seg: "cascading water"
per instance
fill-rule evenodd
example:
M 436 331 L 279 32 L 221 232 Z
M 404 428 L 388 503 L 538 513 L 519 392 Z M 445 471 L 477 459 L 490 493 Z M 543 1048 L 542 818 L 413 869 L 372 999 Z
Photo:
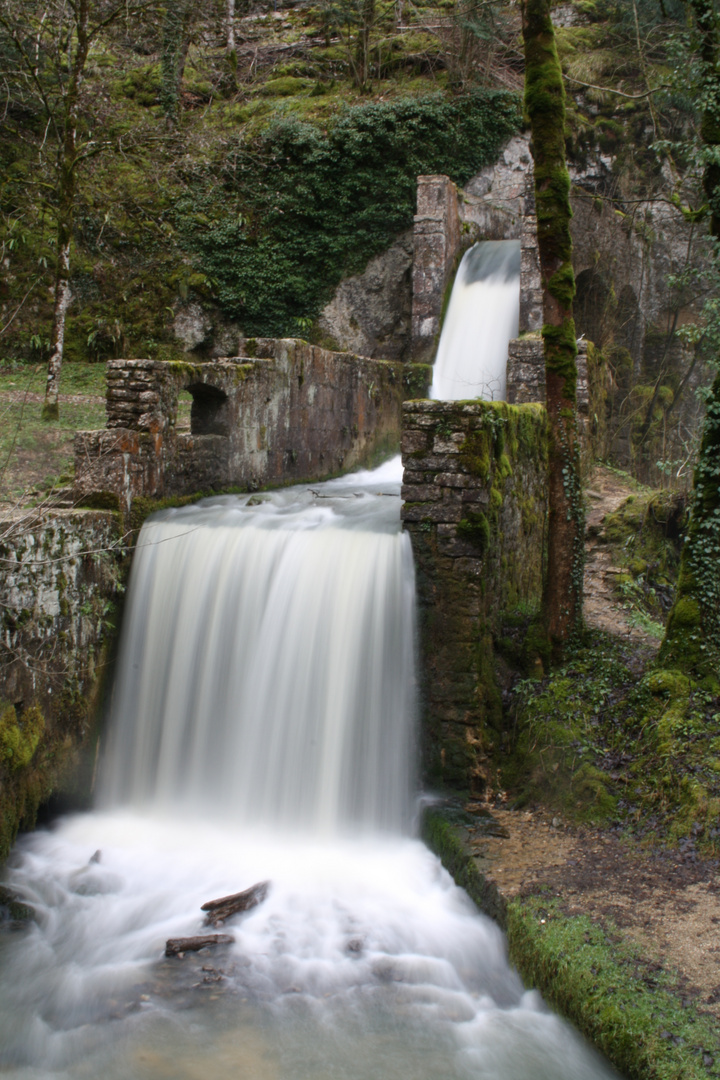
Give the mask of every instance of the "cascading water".
M 518 334 L 520 286 L 520 240 L 488 241 L 476 244 L 465 253 L 458 269 L 444 321 L 433 371 L 431 398 L 448 401 L 481 398 L 485 400 L 505 400 L 508 342 Z
M 492 922 L 480 916 L 426 848 L 407 833 L 412 772 L 413 654 L 412 564 L 406 538 L 399 533 L 399 462 L 380 472 L 260 497 L 224 498 L 156 518 L 143 529 L 133 569 L 103 782 L 103 810 L 72 817 L 21 840 L 9 864 L 6 881 L 36 908 L 37 920 L 22 932 L 0 934 L 0 1067 L 12 1080 L 201 1080 L 381 1080 L 410 1075 L 419 1080 L 605 1080 L 612 1074 L 567 1026 L 527 993 L 507 964 L 502 936 Z M 165 939 L 201 933 L 201 903 L 269 879 L 268 899 L 224 927 L 236 940 L 222 950 L 163 959 Z
M 125 623 L 111 728 L 113 733 L 106 788 L 110 802 L 192 805 L 203 812 L 218 812 L 241 824 L 263 823 L 331 831 L 343 826 L 407 829 L 410 813 L 414 677 L 413 632 L 414 581 L 409 537 L 398 531 L 394 505 L 387 510 L 369 491 L 345 494 L 343 484 L 327 485 L 321 499 L 311 493 L 278 494 L 250 510 L 235 498 L 166 515 L 144 527 L 135 558 L 132 593 Z

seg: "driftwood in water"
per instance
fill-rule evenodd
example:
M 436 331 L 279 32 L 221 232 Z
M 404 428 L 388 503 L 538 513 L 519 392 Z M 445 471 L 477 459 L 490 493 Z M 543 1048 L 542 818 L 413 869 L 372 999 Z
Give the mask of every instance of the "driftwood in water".
M 261 903 L 267 897 L 270 881 L 263 881 L 241 892 L 206 902 L 202 905 L 201 910 L 207 912 L 205 925 L 220 926 L 229 918 L 234 915 L 251 909 Z
M 177 956 L 182 956 L 185 952 L 198 951 L 202 948 L 233 944 L 235 939 L 232 935 L 224 934 L 212 934 L 167 940 L 165 953 L 166 957 Z

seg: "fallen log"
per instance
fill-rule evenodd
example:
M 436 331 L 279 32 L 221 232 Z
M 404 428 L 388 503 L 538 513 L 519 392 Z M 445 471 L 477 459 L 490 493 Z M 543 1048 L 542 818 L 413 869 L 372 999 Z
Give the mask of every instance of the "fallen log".
M 214 934 L 210 935 L 202 935 L 191 937 L 172 939 L 167 939 L 165 953 L 166 957 L 178 956 L 182 957 L 185 952 L 198 951 L 202 948 L 233 944 L 235 940 L 234 936 L 226 934 Z
M 220 926 L 229 918 L 238 913 L 250 910 L 262 902 L 268 894 L 270 882 L 265 880 L 241 892 L 209 901 L 201 906 L 201 910 L 207 913 L 204 925 Z

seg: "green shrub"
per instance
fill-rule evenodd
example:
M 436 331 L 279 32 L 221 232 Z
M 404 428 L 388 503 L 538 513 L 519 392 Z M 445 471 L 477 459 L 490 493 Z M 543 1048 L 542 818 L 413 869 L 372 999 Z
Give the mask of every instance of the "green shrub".
M 278 121 L 250 142 L 240 140 L 229 152 L 219 185 L 216 173 L 195 177 L 193 191 L 175 204 L 177 225 L 200 270 L 213 282 L 217 298 L 226 315 L 239 320 L 246 335 L 281 336 L 292 331 L 299 318 L 316 317 L 342 277 L 362 270 L 370 258 L 385 249 L 393 238 L 412 225 L 418 174 L 442 172 L 461 184 L 495 158 L 504 140 L 518 127 L 518 98 L 506 92 L 477 90 L 455 99 L 438 94 L 346 108 L 327 130 L 293 118 Z M 289 76 L 266 85 L 304 83 Z

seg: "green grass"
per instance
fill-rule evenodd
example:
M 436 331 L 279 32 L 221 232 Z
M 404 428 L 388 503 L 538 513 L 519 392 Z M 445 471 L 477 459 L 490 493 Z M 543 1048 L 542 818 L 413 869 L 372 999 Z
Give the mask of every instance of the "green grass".
M 30 503 L 45 495 L 54 488 L 72 483 L 74 454 L 73 443 L 75 430 L 104 428 L 105 424 L 105 364 L 67 364 L 63 368 L 61 376 L 60 416 L 58 422 L 48 423 L 41 420 L 42 398 L 45 389 L 46 369 L 44 364 L 0 369 L 0 501 L 7 503 Z M 75 402 L 65 400 L 69 395 L 98 399 Z M 7 394 L 17 395 L 16 400 L 8 400 Z

